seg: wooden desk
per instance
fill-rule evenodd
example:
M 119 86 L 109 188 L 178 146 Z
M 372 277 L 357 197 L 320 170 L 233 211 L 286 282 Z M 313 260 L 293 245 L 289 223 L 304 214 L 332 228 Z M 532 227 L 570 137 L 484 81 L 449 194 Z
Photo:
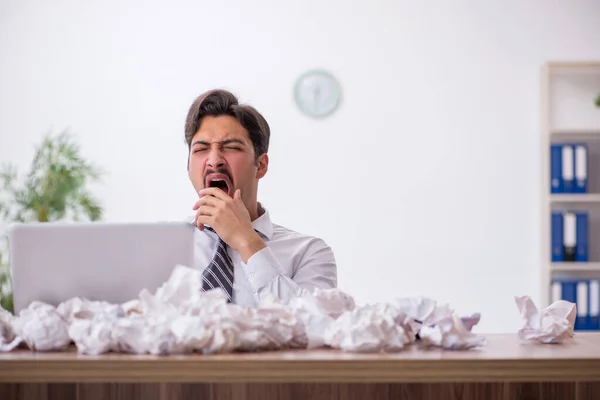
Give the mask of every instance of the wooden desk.
M 478 350 L 463 351 L 421 350 L 413 347 L 397 354 L 349 354 L 330 350 L 308 351 L 292 351 L 215 355 L 156 356 L 113 354 L 94 356 L 79 355 L 74 351 L 58 353 L 35 353 L 21 350 L 0 355 L 0 400 L 24 399 L 145 399 L 303 399 L 481 399 L 485 400 L 532 399 L 600 399 L 600 333 L 579 333 L 568 344 L 548 345 L 520 341 L 516 334 L 487 335 L 488 345 Z

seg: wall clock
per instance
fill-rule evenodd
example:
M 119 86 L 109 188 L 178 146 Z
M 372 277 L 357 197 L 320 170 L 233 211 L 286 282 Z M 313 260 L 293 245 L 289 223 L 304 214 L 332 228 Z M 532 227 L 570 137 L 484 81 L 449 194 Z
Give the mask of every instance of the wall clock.
M 321 70 L 312 70 L 301 75 L 296 81 L 294 89 L 294 98 L 297 105 L 302 112 L 309 116 L 316 118 L 323 118 L 333 113 L 339 105 L 341 100 L 341 87 L 339 83 L 331 73 Z

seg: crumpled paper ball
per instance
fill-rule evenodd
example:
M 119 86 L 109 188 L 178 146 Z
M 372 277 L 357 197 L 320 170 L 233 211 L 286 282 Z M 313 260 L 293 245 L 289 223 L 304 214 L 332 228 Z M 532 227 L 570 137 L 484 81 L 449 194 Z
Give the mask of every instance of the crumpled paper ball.
M 69 326 L 67 320 L 58 312 L 56 308 L 43 302 L 36 301 L 31 303 L 29 307 L 21 311 L 18 318 L 14 318 L 13 329 L 15 334 L 25 342 L 30 349 L 34 351 L 58 351 L 63 350 L 69 347 L 71 343 L 71 339 L 68 334 L 68 330 Z
M 526 340 L 534 340 L 544 344 L 560 343 L 574 336 L 574 328 L 576 317 L 576 304 L 563 300 L 556 301 L 546 308 L 539 310 L 529 296 L 515 296 L 515 301 L 518 309 L 524 321 L 524 326 L 517 332 L 520 338 Z

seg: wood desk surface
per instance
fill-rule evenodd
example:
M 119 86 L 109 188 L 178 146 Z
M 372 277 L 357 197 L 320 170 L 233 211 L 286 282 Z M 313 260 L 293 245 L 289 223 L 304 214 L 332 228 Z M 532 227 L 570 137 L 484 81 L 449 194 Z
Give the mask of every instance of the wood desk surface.
M 536 342 L 520 340 L 516 334 L 484 334 L 488 341 L 484 347 L 467 351 L 452 351 L 437 349 L 423 350 L 412 346 L 398 353 L 372 354 L 346 353 L 334 350 L 299 350 L 211 355 L 196 354 L 163 356 L 133 355 L 111 353 L 97 356 L 78 354 L 74 348 L 64 352 L 36 353 L 26 349 L 0 354 L 0 382 L 232 382 L 348 382 L 363 383 L 392 382 L 435 382 L 566 381 L 600 381 L 600 333 L 581 332 L 563 344 L 540 344 Z

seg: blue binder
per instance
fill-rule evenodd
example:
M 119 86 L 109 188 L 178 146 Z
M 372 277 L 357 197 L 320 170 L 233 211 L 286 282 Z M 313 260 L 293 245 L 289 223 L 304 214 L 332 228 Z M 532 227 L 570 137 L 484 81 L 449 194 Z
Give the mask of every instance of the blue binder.
M 558 281 L 561 283 L 562 300 L 568 301 L 576 304 L 577 302 L 576 287 L 577 289 L 577 281 L 570 279 L 563 279 Z
M 554 144 L 556 145 L 551 145 L 550 165 L 550 183 L 551 193 L 562 193 L 564 189 L 562 174 L 562 145 Z
M 580 262 L 585 262 L 589 261 L 589 219 L 588 212 L 578 211 L 576 214 L 576 248 L 575 261 Z
M 569 144 L 562 144 L 561 149 L 562 156 L 561 167 L 562 185 L 564 193 L 575 193 L 575 149 L 573 145 Z
M 574 327 L 575 330 L 588 330 L 589 308 L 589 288 L 588 281 L 584 280 L 579 280 L 575 282 L 576 300 L 577 313 L 575 322 Z
M 575 145 L 574 157 L 575 163 L 575 178 L 574 193 L 587 193 L 588 183 L 588 149 L 587 144 L 581 143 Z
M 574 327 L 576 331 L 600 331 L 600 280 L 595 279 L 557 278 L 552 280 L 551 287 L 559 286 L 560 293 L 553 292 L 553 297 L 552 302 L 556 301 L 556 296 L 563 300 L 576 304 L 577 312 Z
M 566 262 L 576 262 L 577 244 L 577 216 L 575 212 L 567 210 L 563 212 L 563 260 Z
M 587 325 L 587 329 L 596 331 L 600 330 L 600 320 L 599 316 L 600 312 L 600 280 L 596 279 L 591 279 L 593 280 L 588 281 L 588 294 L 589 298 L 588 302 L 589 308 Z
M 561 299 L 575 304 L 577 308 L 579 308 L 577 304 L 577 288 L 578 280 L 568 279 L 556 279 L 552 282 L 554 283 L 556 282 L 560 284 L 561 295 L 560 296 Z M 579 318 L 579 313 L 576 317 L 574 328 L 575 330 L 579 330 L 583 329 L 582 322 L 584 325 L 586 320 Z
M 563 216 L 562 212 L 558 211 L 553 211 L 551 217 L 551 262 L 560 262 L 564 261 L 563 234 Z

